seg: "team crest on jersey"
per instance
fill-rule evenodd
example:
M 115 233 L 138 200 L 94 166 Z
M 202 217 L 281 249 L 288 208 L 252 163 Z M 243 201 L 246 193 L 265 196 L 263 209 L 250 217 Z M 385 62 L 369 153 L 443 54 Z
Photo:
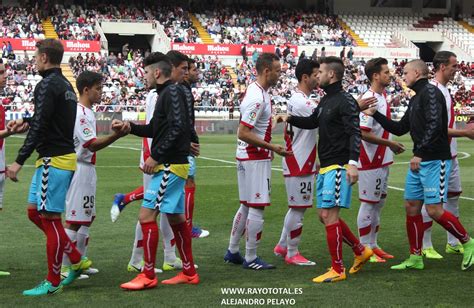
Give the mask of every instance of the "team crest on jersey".
M 362 192 L 363 195 L 366 195 L 367 193 L 366 189 L 365 191 L 364 189 Z
M 258 109 L 260 108 L 261 104 L 260 103 L 256 103 L 255 108 Z
M 87 122 L 85 118 L 81 118 L 80 120 L 80 124 L 83 125 L 85 125 Z
M 290 196 L 290 201 L 292 202 L 296 201 L 295 200 L 294 196 Z
M 89 128 L 87 127 L 83 129 L 83 134 L 87 137 L 91 136 L 92 134 L 92 130 Z
M 251 112 L 249 116 L 249 117 L 251 120 L 255 120 L 256 118 L 256 112 Z
M 72 217 L 76 216 L 76 211 L 74 210 L 71 211 L 71 216 L 74 216 Z
M 261 194 L 260 193 L 256 193 L 255 195 L 255 199 L 261 199 Z

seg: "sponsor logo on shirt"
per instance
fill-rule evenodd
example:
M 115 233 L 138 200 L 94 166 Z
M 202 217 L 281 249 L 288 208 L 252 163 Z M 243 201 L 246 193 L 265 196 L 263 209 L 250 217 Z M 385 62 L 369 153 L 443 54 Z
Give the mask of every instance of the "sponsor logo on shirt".
M 256 118 L 256 112 L 251 112 L 249 116 L 250 120 L 255 120 Z
M 92 130 L 89 128 L 87 127 L 83 129 L 83 134 L 87 137 L 91 136 L 92 134 Z

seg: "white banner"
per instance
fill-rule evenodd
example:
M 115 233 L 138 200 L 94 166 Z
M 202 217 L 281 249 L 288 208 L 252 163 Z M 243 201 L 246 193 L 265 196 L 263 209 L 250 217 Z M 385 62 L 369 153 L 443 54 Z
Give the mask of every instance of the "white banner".
M 379 57 L 390 59 L 414 59 L 418 58 L 417 53 L 418 50 L 414 48 L 386 48 L 364 47 L 353 47 L 354 54 L 353 58 L 358 59 L 362 58 L 365 59 L 369 59 Z M 300 53 L 304 50 L 307 57 L 311 56 L 315 48 L 319 49 L 318 50 L 318 58 L 321 54 L 321 48 L 325 47 L 326 52 L 326 56 L 335 56 L 339 57 L 340 53 L 343 48 L 342 46 L 338 47 L 334 46 L 314 45 L 309 46 L 307 45 L 302 46 L 298 46 L 298 50 Z M 351 47 L 346 47 L 345 51 L 347 58 L 347 53 Z

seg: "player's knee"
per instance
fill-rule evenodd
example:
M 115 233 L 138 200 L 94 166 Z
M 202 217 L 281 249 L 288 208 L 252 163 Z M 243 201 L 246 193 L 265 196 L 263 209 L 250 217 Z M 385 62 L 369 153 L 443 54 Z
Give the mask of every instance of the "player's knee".
M 432 219 L 437 220 L 441 217 L 444 211 L 442 205 L 440 204 L 435 204 L 437 205 L 432 205 L 426 206 L 426 210 L 428 214 Z

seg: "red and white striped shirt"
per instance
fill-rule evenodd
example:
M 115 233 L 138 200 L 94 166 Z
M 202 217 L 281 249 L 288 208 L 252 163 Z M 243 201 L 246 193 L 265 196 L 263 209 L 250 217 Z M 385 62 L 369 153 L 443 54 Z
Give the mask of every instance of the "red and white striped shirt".
M 240 123 L 248 127 L 260 138 L 267 142 L 271 142 L 272 111 L 271 102 L 269 93 L 262 88 L 256 81 L 248 86 L 240 107 L 241 118 L 240 119 Z M 259 160 L 272 159 L 273 155 L 272 151 L 266 149 L 253 146 L 239 139 L 236 152 L 236 160 Z
M 450 93 L 448 89 L 443 85 L 435 80 L 431 80 L 430 83 L 436 86 L 443 94 L 445 98 L 446 102 L 448 118 L 448 128 L 456 129 L 455 117 L 454 108 L 454 102 Z M 457 139 L 455 138 L 449 137 L 451 154 L 453 158 L 457 157 Z
M 284 176 L 299 176 L 308 175 L 316 173 L 316 155 L 317 151 L 316 146 L 317 129 L 308 130 L 304 129 L 300 129 L 287 124 L 286 127 L 284 136 L 286 144 L 286 149 L 289 151 L 293 151 L 294 155 L 284 157 L 282 161 L 283 173 Z M 290 99 L 287 106 L 287 114 L 297 116 L 310 116 L 318 105 L 314 101 L 308 98 L 304 93 L 297 89 L 293 94 Z
M 362 140 L 358 166 L 358 170 L 367 170 L 380 168 L 389 165 L 393 163 L 393 153 L 387 146 L 375 144 Z M 360 129 L 370 132 L 380 138 L 388 140 L 392 140 L 392 135 L 387 131 L 376 121 L 371 117 L 361 112 L 359 116 L 360 118 Z M 391 116 L 390 107 L 386 100 L 386 93 L 379 94 L 369 89 L 363 96 L 363 98 L 373 97 L 377 98 L 377 111 L 387 116 L 390 120 Z
M 146 98 L 145 107 L 146 118 L 145 119 L 146 124 L 148 124 L 152 118 L 155 109 L 155 105 L 157 100 L 157 94 L 155 89 L 149 91 Z M 150 155 L 150 149 L 152 142 L 152 138 L 143 138 L 142 145 L 142 147 L 140 159 L 140 169 L 142 169 L 144 165 L 144 163 Z

